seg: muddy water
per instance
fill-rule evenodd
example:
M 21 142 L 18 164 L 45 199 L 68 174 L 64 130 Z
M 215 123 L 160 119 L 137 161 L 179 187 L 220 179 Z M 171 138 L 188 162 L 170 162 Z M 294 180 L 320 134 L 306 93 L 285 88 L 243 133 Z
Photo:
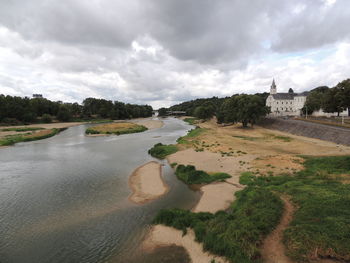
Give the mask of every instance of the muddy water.
M 136 167 L 153 159 L 146 151 L 157 142 L 174 143 L 177 138 L 185 133 L 192 127 L 179 120 L 171 118 L 164 121 L 165 125 L 161 128 L 137 134 L 93 138 L 84 136 L 84 131 L 88 125 L 73 127 L 54 137 L 40 141 L 18 144 L 13 147 L 0 149 L 0 263 L 20 263 L 109 262 L 187 262 L 188 258 L 183 249 L 177 247 L 160 249 L 151 254 L 144 254 L 138 247 L 158 209 L 171 207 L 190 208 L 198 201 L 199 194 L 189 189 L 175 177 L 172 169 L 164 162 L 163 176 L 171 188 L 170 192 L 162 198 L 145 205 L 137 205 L 128 201 L 129 194 L 128 177 Z

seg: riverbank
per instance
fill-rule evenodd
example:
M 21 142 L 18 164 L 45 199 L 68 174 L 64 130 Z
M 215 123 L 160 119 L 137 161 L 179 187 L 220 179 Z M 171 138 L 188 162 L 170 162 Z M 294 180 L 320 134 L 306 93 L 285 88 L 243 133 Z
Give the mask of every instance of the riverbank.
M 194 212 L 207 212 L 214 213 L 218 211 L 227 209 L 235 199 L 234 193 L 245 188 L 239 182 L 241 174 L 244 173 L 250 176 L 254 175 L 271 176 L 283 174 L 288 174 L 293 175 L 304 169 L 303 160 L 299 155 L 320 156 L 335 156 L 350 155 L 350 147 L 316 139 L 299 136 L 283 132 L 266 129 L 259 127 L 243 129 L 238 125 L 232 125 L 224 127 L 217 125 L 214 120 L 197 124 L 202 130 L 195 135 L 187 137 L 185 142 L 178 144 L 179 151 L 167 157 L 168 162 L 174 166 L 181 164 L 186 165 L 193 165 L 199 170 L 203 170 L 208 173 L 213 172 L 222 172 L 230 174 L 232 177 L 223 182 L 209 184 L 201 187 L 202 196 L 199 202 L 192 210 Z M 161 240 L 157 244 L 162 246 L 175 244 L 182 245 L 177 241 L 172 238 L 180 233 L 175 232 L 161 228 L 164 231 L 170 231 L 160 237 L 160 231 L 157 224 L 151 231 L 148 238 L 145 242 L 147 245 L 148 239 L 155 240 Z M 197 260 L 197 253 L 191 253 L 191 246 L 184 241 L 183 245 L 189 252 L 193 261 Z
M 200 263 L 207 262 L 209 263 L 214 261 L 216 263 L 229 263 L 225 259 L 211 254 L 207 252 L 204 252 L 203 245 L 195 241 L 195 236 L 192 230 L 189 229 L 186 235 L 184 237 L 182 231 L 169 227 L 162 225 L 155 225 L 150 229 L 149 233 L 144 242 L 142 246 L 145 251 L 151 251 L 158 247 L 167 246 L 169 245 L 169 239 L 172 245 L 181 246 L 185 248 L 189 255 L 192 263 Z
M 162 177 L 162 167 L 160 163 L 153 161 L 151 161 L 137 168 L 129 178 L 129 185 L 133 192 L 129 198 L 129 200 L 135 203 L 139 204 L 143 204 L 154 200 L 160 197 L 165 194 L 169 191 L 169 187 L 165 182 Z

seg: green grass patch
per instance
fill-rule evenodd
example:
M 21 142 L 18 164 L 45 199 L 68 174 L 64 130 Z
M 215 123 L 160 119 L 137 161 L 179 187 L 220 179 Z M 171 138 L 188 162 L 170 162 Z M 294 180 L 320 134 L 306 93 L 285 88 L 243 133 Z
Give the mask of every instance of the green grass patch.
M 7 146 L 14 145 L 15 143 L 32 141 L 44 139 L 51 137 L 66 129 L 67 128 L 62 128 L 58 129 L 54 128 L 48 133 L 44 134 L 40 134 L 40 133 L 37 135 L 29 133 L 25 134 L 13 135 L 7 136 L 3 138 L 0 139 L 0 146 Z
M 335 179 L 332 175 L 341 173 L 350 174 L 350 156 L 338 156 L 334 157 L 308 157 L 304 164 L 306 168 L 302 171 L 298 172 L 296 176 L 256 177 L 248 174 L 242 175 L 240 183 L 248 185 L 250 187 L 257 187 L 289 195 L 298 208 L 290 225 L 284 233 L 284 241 L 287 250 L 287 254 L 294 260 L 298 262 L 308 262 L 313 256 L 328 257 L 339 260 L 350 261 L 350 255 L 350 188 L 350 184 L 342 184 L 340 180 Z
M 196 118 L 185 118 L 184 121 L 191 125 L 195 125 L 195 123 L 199 120 Z
M 180 144 L 190 144 L 192 143 L 192 139 L 202 134 L 208 130 L 208 129 L 196 127 L 195 129 L 191 129 L 188 133 L 188 134 L 177 139 L 177 142 Z
M 283 202 L 274 194 L 270 190 L 254 187 L 249 187 L 236 193 L 237 200 L 231 206 L 228 212 L 221 211 L 215 214 L 205 213 L 191 213 L 193 212 L 177 209 L 164 209 L 159 212 L 154 221 L 155 224 L 163 224 L 181 230 L 186 234 L 186 228 L 191 228 L 195 231 L 196 240 L 203 243 L 204 249 L 218 255 L 223 256 L 234 262 L 246 263 L 251 262 L 258 262 L 260 256 L 259 249 L 263 239 L 274 227 L 278 222 L 283 210 Z
M 232 177 L 228 174 L 224 173 L 217 173 L 209 174 L 205 172 L 200 170 L 196 170 L 194 166 L 190 165 L 187 166 L 183 165 L 178 165 L 175 173 L 178 178 L 187 184 L 207 184 L 216 181 L 223 181 L 226 179 Z
M 283 142 L 288 142 L 292 141 L 292 138 L 287 136 L 276 136 L 276 135 L 272 137 L 278 140 L 285 141 Z
M 2 129 L 0 130 L 4 132 L 9 131 L 22 132 L 29 131 L 44 130 L 44 128 L 38 127 L 22 127 L 20 128 L 8 128 Z
M 158 143 L 154 145 L 148 152 L 150 155 L 159 159 L 164 159 L 165 157 L 178 151 L 178 149 L 176 145 L 163 145 L 162 143 Z

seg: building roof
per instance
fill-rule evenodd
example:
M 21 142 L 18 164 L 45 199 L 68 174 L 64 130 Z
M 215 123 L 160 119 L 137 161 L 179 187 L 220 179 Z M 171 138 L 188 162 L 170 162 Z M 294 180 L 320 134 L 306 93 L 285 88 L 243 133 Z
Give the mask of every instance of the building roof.
M 306 96 L 310 93 L 308 92 L 304 92 L 302 93 L 280 93 L 272 94 L 273 98 L 276 100 L 293 100 L 294 98 L 295 97 Z
M 294 98 L 294 94 L 288 93 L 277 93 L 272 95 L 275 100 L 293 100 Z

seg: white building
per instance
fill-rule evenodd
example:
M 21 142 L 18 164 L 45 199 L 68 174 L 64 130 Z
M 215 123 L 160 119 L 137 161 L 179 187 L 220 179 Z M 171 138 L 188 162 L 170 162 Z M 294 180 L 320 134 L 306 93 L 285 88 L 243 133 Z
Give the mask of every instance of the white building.
M 269 115 L 276 116 L 298 116 L 302 115 L 302 109 L 304 106 L 308 92 L 299 93 L 295 93 L 290 87 L 288 93 L 277 93 L 277 88 L 274 80 L 273 80 L 270 91 L 270 95 L 267 98 L 266 102 L 266 106 L 269 106 L 271 109 L 271 114 Z
M 294 93 L 293 89 L 289 89 L 288 93 L 277 93 L 277 89 L 274 79 L 270 89 L 270 94 L 267 98 L 266 102 L 266 106 L 270 106 L 271 110 L 270 116 L 299 116 L 303 115 L 302 110 L 306 101 L 307 95 L 308 97 L 309 92 L 298 93 Z M 338 116 L 338 113 L 326 113 L 321 109 L 312 113 L 313 116 L 326 116 L 324 117 Z M 340 113 L 340 116 L 348 116 L 348 110 L 344 110 L 346 111 Z

